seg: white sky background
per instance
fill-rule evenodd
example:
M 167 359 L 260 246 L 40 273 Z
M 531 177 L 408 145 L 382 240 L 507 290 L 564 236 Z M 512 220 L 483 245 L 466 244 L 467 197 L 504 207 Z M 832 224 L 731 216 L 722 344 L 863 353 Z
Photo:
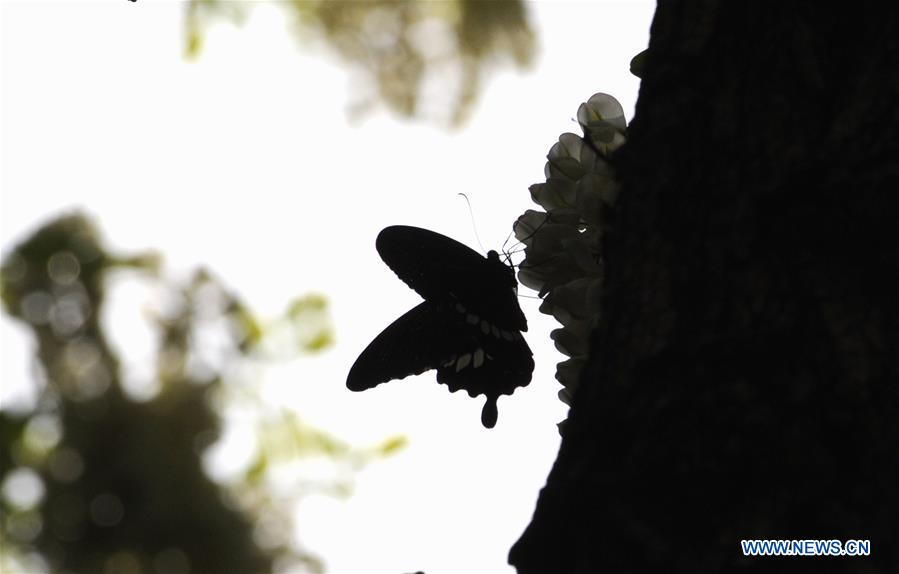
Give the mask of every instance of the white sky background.
M 211 27 L 199 60 L 183 60 L 183 4 L 153 0 L 80 2 L 2 1 L 2 206 L 0 241 L 4 254 L 39 225 L 65 210 L 81 208 L 94 218 L 114 252 L 161 251 L 168 269 L 181 273 L 204 263 L 263 317 L 278 315 L 292 298 L 314 290 L 329 297 L 338 342 L 330 351 L 266 370 L 265 397 L 294 409 L 306 420 L 357 445 L 375 444 L 392 434 L 405 434 L 411 443 L 401 454 L 374 463 L 360 474 L 354 495 L 346 501 L 313 496 L 299 504 L 299 540 L 324 560 L 330 572 L 511 572 L 506 554 L 527 524 L 559 445 L 557 425 L 568 409 L 556 399 L 555 364 L 562 359 L 548 339 L 555 321 L 538 313 L 535 300 L 521 299 L 537 366 L 531 385 L 500 399 L 497 428 L 484 430 L 479 423 L 482 402 L 435 384 L 433 372 L 358 394 L 344 389 L 345 376 L 357 354 L 382 329 L 419 300 L 381 261 L 373 246 L 378 231 L 389 224 L 410 224 L 438 231 L 478 249 L 466 204 L 455 194 L 468 193 L 484 247 L 498 249 L 518 215 L 532 206 L 526 187 L 543 180 L 544 155 L 562 132 L 579 130 L 572 119 L 580 103 L 599 90 L 617 97 L 630 119 L 640 82 L 628 72 L 629 59 L 647 45 L 653 2 L 541 2 L 528 5 L 540 46 L 534 67 L 528 72 L 501 71 L 489 77 L 469 123 L 458 132 L 396 119 L 382 109 L 351 126 L 345 112 L 352 84 L 349 71 L 319 48 L 295 42 L 287 12 L 274 5 L 257 5 L 242 28 L 223 22 Z M 27 395 L 31 343 L 5 314 L 2 320 L 3 364 L 1 401 L 7 406 Z M 120 339 L 128 336 L 128 321 L 111 321 Z

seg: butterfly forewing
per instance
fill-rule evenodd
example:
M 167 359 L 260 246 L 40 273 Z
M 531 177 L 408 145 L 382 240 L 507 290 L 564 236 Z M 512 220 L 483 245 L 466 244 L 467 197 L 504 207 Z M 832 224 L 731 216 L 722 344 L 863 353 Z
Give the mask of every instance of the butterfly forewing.
M 424 229 L 407 226 L 390 226 L 381 231 L 376 241 L 376 247 L 383 260 L 398 276 L 425 299 L 434 302 L 452 304 L 460 303 L 473 312 L 499 326 L 520 331 L 527 331 L 526 320 L 518 304 L 515 289 L 517 285 L 513 271 L 499 260 L 494 251 L 486 258 L 463 244 L 443 235 Z

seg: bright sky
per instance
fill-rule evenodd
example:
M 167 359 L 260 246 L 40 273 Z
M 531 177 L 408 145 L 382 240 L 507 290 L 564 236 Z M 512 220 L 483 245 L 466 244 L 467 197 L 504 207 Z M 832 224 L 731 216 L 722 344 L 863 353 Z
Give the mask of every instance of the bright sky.
M 171 271 L 182 272 L 204 263 L 263 317 L 278 315 L 291 298 L 313 291 L 328 295 L 338 342 L 330 351 L 266 371 L 265 398 L 296 410 L 307 421 L 361 446 L 401 433 L 411 442 L 399 455 L 372 464 L 360 474 L 354 495 L 348 501 L 314 496 L 298 504 L 299 541 L 326 561 L 329 572 L 511 572 L 506 554 L 527 524 L 559 445 L 556 424 L 568 410 L 556 397 L 555 364 L 562 359 L 548 339 L 555 321 L 539 314 L 535 300 L 522 299 L 537 367 L 531 385 L 500 401 L 497 427 L 487 431 L 479 424 L 482 402 L 437 385 L 432 372 L 356 395 L 343 387 L 350 365 L 369 340 L 419 300 L 381 261 L 373 246 L 378 231 L 389 224 L 409 224 L 436 230 L 478 249 L 466 204 L 455 194 L 468 193 L 485 249 L 500 247 L 518 214 L 531 207 L 527 186 L 543 181 L 544 155 L 562 132 L 579 130 L 572 120 L 580 103 L 599 90 L 615 95 L 631 118 L 639 83 L 628 71 L 629 59 L 647 45 L 653 2 L 533 2 L 528 7 L 541 44 L 534 68 L 527 72 L 503 71 L 489 78 L 469 124 L 457 133 L 396 119 L 381 110 L 352 126 L 346 119 L 350 75 L 335 59 L 312 47 L 299 45 L 289 32 L 290 20 L 277 5 L 258 5 L 242 28 L 223 23 L 212 27 L 200 59 L 189 63 L 183 59 L 183 4 L 156 0 L 50 1 L 2 1 L 2 212 L 0 240 L 4 253 L 41 223 L 66 210 L 80 207 L 95 218 L 110 246 L 121 253 L 159 249 Z M 31 342 L 5 315 L 2 320 L 3 363 L 1 399 L 6 406 L 27 396 Z M 128 321 L 110 320 L 119 338 L 128 336 Z

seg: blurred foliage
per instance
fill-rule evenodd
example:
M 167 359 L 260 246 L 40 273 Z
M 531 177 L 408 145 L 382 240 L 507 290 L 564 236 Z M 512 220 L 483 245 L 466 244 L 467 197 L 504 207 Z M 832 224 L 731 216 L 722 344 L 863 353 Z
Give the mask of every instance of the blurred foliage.
M 290 12 L 297 24 L 295 30 L 299 39 L 322 39 L 359 78 L 351 108 L 356 116 L 365 112 L 379 101 L 403 117 L 436 120 L 454 126 L 460 126 L 471 113 L 487 71 L 495 64 L 510 60 L 520 68 L 530 65 L 535 49 L 535 35 L 527 20 L 526 5 L 520 0 L 293 0 L 277 3 Z M 193 58 L 201 51 L 206 28 L 216 19 L 227 18 L 240 23 L 246 16 L 249 4 L 220 0 L 191 0 L 187 7 L 186 28 L 186 53 Z
M 267 331 L 248 309 L 203 269 L 195 272 L 185 286 L 161 277 L 156 256 L 121 258 L 106 252 L 89 220 L 76 213 L 50 222 L 5 256 L 2 269 L 2 297 L 5 311 L 26 326 L 36 340 L 38 399 L 26 412 L 0 411 L 0 508 L 2 512 L 1 571 L 121 574 L 260 573 L 280 570 L 321 572 L 321 562 L 292 543 L 293 504 L 300 495 L 316 492 L 348 494 L 355 469 L 402 446 L 398 437 L 370 449 L 355 449 L 303 423 L 296 414 L 266 406 L 252 386 L 235 383 L 229 373 L 245 363 L 255 364 Z M 127 348 L 128 340 L 110 347 L 101 319 L 110 271 L 130 269 L 162 292 L 166 305 L 150 316 L 158 340 L 155 395 L 140 401 L 128 395 L 114 347 Z M 203 456 L 224 430 L 222 411 L 235 404 L 255 421 L 256 454 L 241 474 L 225 485 L 215 483 L 204 471 Z M 311 457 L 322 457 L 341 471 L 313 482 L 297 472 L 287 492 L 277 493 L 268 480 L 275 466 L 286 467 Z M 314 296 L 301 299 L 281 322 L 293 324 L 313 319 L 324 325 L 325 335 L 305 335 L 310 349 L 319 349 L 331 337 L 324 298 Z M 226 346 L 204 354 L 203 343 L 213 328 Z
M 288 308 L 287 315 L 296 329 L 298 343 L 303 347 L 312 351 L 317 351 L 326 348 L 332 344 L 334 337 L 327 312 L 327 301 L 322 295 L 312 294 L 295 300 Z

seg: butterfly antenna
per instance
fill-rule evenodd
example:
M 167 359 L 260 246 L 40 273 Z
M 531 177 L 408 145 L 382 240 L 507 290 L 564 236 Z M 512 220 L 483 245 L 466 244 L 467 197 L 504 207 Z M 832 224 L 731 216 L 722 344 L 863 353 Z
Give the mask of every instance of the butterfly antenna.
M 470 201 L 466 194 L 461 192 L 456 195 L 462 196 L 468 205 L 471 222 L 475 237 L 482 251 L 485 252 L 486 250 L 481 242 L 477 229 L 477 226 L 474 219 L 473 212 Z

